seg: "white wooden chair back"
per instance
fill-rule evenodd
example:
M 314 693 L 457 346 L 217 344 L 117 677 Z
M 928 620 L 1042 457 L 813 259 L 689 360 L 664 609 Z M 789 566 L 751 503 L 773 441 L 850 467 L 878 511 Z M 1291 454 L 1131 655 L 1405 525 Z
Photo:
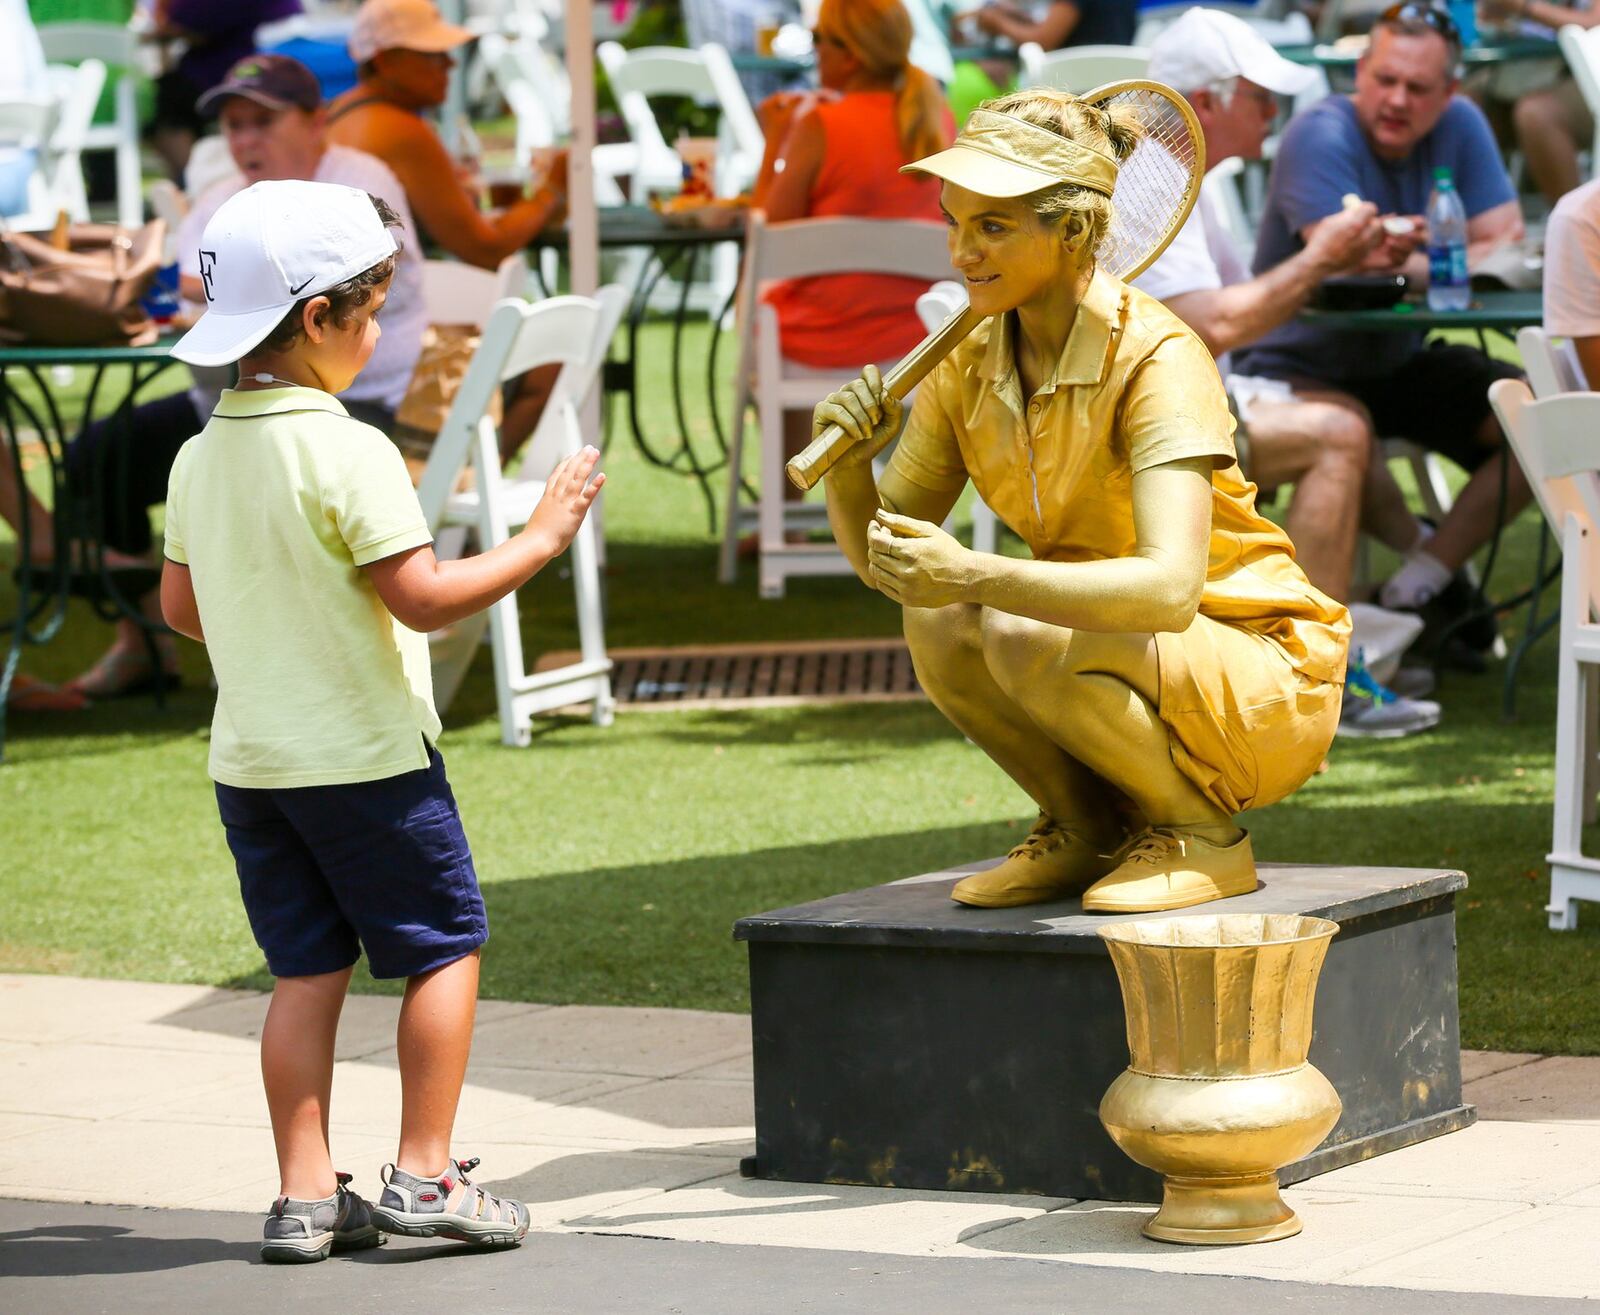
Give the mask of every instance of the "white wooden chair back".
M 1542 327 L 1528 326 L 1518 331 L 1517 346 L 1535 398 L 1542 400 L 1562 393 L 1588 391 L 1588 385 L 1583 369 L 1569 340 L 1551 337 Z
M 114 88 L 114 117 L 111 123 L 89 125 L 84 136 L 83 149 L 109 149 L 115 152 L 119 224 L 134 228 L 142 221 L 139 125 L 137 102 L 137 74 L 143 54 L 139 40 L 128 27 L 112 23 L 70 22 L 40 25 L 37 30 L 46 59 L 53 64 L 73 64 L 92 59 L 118 71 Z
M 1520 380 L 1502 380 L 1490 386 L 1490 401 L 1550 526 L 1559 540 L 1565 519 L 1572 514 L 1595 527 L 1600 527 L 1600 481 L 1591 472 L 1600 466 L 1600 393 L 1583 391 L 1561 392 L 1535 400 L 1536 393 Z M 1600 609 L 1600 593 L 1592 600 Z
M 741 351 L 736 373 L 724 539 L 718 575 L 724 584 L 734 581 L 739 534 L 754 518 L 760 537 L 759 589 L 763 597 L 781 597 L 789 575 L 848 574 L 851 568 L 833 545 L 786 544 L 786 531 L 807 528 L 818 521 L 818 505 L 784 501 L 783 412 L 802 409 L 809 411 L 822 396 L 856 377 L 860 366 L 831 375 L 785 368 L 776 311 L 758 298 L 763 282 L 850 273 L 890 274 L 935 281 L 949 274 L 948 238 L 943 223 L 828 216 L 769 225 L 759 209 L 749 216 L 743 272 L 738 296 Z M 741 473 L 746 410 L 753 398 L 760 418 L 760 498 L 753 509 L 741 501 Z
M 721 110 L 719 137 L 724 149 L 719 152 L 716 186 L 719 195 L 734 195 L 754 183 L 765 149 L 764 136 L 725 48 L 709 42 L 694 50 L 651 46 L 627 51 L 615 42 L 602 42 L 597 52 L 638 155 L 634 171 L 635 196 L 653 190 L 675 190 L 681 180 L 681 162 L 664 138 L 649 99 L 654 96 L 686 96 Z
M 1255 230 L 1250 221 L 1242 190 L 1244 183 L 1244 161 L 1238 157 L 1231 157 L 1209 169 L 1202 182 L 1202 196 L 1218 216 L 1237 250 L 1246 256 L 1253 251 L 1255 243 Z
M 47 83 L 57 106 L 57 113 L 51 133 L 41 152 L 40 165 L 48 194 L 49 219 L 53 220 L 55 211 L 65 209 L 73 220 L 86 221 L 90 218 L 81 158 L 97 102 L 106 78 L 106 66 L 98 60 L 88 59 L 77 65 L 50 65 L 47 69 Z
M 1592 170 L 1600 170 L 1600 27 L 1586 29 L 1575 24 L 1569 24 L 1559 28 L 1558 43 L 1585 103 L 1596 123 L 1595 136 L 1591 145 L 1590 157 Z
M 217 133 L 198 138 L 191 151 L 184 175 L 184 190 L 191 200 L 198 199 L 212 186 L 223 179 L 236 175 L 238 171 L 225 140 Z
M 570 89 L 564 65 L 543 44 L 540 36 L 523 29 L 514 40 L 495 32 L 484 36 L 478 43 L 479 53 L 517 121 L 517 158 L 526 159 L 530 150 L 554 145 L 570 134 Z
M 166 224 L 169 240 L 175 239 L 178 228 L 190 209 L 190 201 L 187 195 L 170 179 L 160 179 L 151 183 L 147 191 L 146 198 L 152 215 Z
M 1595 820 L 1597 787 L 1600 783 L 1600 755 L 1596 751 L 1600 685 L 1600 496 L 1600 392 L 1567 392 L 1537 400 L 1522 380 L 1500 380 L 1488 389 L 1491 403 L 1555 530 L 1563 552 L 1552 844 L 1548 858 L 1551 868 L 1551 895 L 1546 910 L 1551 929 L 1562 930 L 1576 928 L 1579 901 L 1600 901 L 1600 858 L 1588 857 L 1583 850 L 1583 827 Z
M 942 279 L 932 284 L 917 300 L 916 309 L 925 329 L 931 332 L 945 322 L 949 317 L 966 304 L 967 296 L 961 284 L 951 279 Z
M 506 257 L 495 271 L 485 270 L 453 260 L 430 259 L 423 261 L 422 274 L 423 302 L 429 324 L 457 324 L 486 325 L 497 303 L 505 299 L 524 297 L 528 284 L 529 270 L 525 256 L 519 252 Z
M 927 72 L 942 84 L 948 86 L 954 78 L 955 64 L 942 8 L 937 11 L 930 0 L 904 0 L 904 6 L 911 20 L 913 36 L 908 57 L 909 62 Z
M 1021 69 L 1018 83 L 1019 87 L 1048 87 L 1080 94 L 1109 82 L 1146 77 L 1150 52 L 1141 46 L 1091 45 L 1065 48 L 1047 52 L 1034 41 L 1021 45 L 1018 53 Z
M 503 542 L 533 514 L 552 466 L 584 445 L 581 409 L 599 376 L 611 338 L 628 304 L 626 291 L 610 285 L 593 298 L 564 295 L 533 304 L 516 297 L 499 301 L 490 313 L 477 350 L 436 439 L 419 484 L 418 498 L 435 537 L 453 525 L 471 527 L 484 551 Z M 487 626 L 491 636 L 502 741 L 509 745 L 528 745 L 534 713 L 583 702 L 590 702 L 595 723 L 609 725 L 614 709 L 603 632 L 597 517 L 588 516 L 570 547 L 581 656 L 575 663 L 534 673 L 526 671 L 515 592 L 481 614 L 431 636 L 437 699 L 443 707 L 455 693 Z M 514 473 L 501 468 L 498 431 L 490 407 L 505 383 L 540 365 L 562 365 L 537 429 Z M 461 471 L 470 464 L 475 479 L 470 490 L 456 491 Z

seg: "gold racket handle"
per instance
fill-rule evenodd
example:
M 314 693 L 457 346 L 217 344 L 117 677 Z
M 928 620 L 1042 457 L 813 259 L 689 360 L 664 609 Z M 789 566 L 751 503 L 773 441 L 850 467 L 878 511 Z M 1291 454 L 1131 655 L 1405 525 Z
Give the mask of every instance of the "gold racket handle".
M 902 401 L 912 390 L 984 317 L 967 306 L 958 311 L 890 370 L 884 380 L 888 393 Z M 856 442 L 838 426 L 830 425 L 799 454 L 786 464 L 786 472 L 791 482 L 802 490 L 811 490 Z

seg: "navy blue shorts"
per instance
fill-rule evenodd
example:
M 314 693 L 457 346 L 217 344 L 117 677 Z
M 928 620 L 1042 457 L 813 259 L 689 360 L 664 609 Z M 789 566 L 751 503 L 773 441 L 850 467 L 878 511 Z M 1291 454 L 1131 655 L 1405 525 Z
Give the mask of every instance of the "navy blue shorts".
M 252 930 L 274 977 L 322 975 L 348 968 L 365 951 L 373 977 L 403 979 L 463 958 L 488 940 L 487 921 L 473 863 L 440 754 L 430 747 L 429 767 L 378 781 L 280 789 L 240 788 L 216 783 L 218 804 Z

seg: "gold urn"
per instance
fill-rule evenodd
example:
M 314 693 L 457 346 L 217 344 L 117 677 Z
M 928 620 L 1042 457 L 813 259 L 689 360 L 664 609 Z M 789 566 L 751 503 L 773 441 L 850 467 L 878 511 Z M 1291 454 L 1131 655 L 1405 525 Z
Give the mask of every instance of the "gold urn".
M 1337 1122 L 1343 1105 L 1331 1084 L 1308 1060 L 1317 979 L 1337 923 L 1305 915 L 1233 915 L 1179 917 L 1108 924 L 1098 930 L 1109 946 L 1123 992 L 1130 1063 L 1102 1098 L 1098 1115 L 1116 1144 L 1135 1161 L 1164 1175 L 1163 1205 L 1142 1231 L 1153 1239 L 1192 1244 L 1236 1244 L 1278 1240 L 1301 1232 L 1302 1222 L 1280 1197 L 1276 1172 L 1315 1149 Z

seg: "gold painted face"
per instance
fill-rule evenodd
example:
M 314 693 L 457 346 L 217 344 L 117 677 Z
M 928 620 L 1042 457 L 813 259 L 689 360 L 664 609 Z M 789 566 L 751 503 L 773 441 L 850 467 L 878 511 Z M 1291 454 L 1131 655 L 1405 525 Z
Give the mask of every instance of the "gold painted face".
M 997 198 L 983 196 L 946 181 L 941 190 L 941 207 L 947 223 L 951 265 L 964 283 L 972 309 L 987 317 L 1007 312 L 1042 298 L 1079 274 L 1081 241 L 1069 246 L 1066 223 L 1047 223 L 1035 213 L 1027 197 Z

